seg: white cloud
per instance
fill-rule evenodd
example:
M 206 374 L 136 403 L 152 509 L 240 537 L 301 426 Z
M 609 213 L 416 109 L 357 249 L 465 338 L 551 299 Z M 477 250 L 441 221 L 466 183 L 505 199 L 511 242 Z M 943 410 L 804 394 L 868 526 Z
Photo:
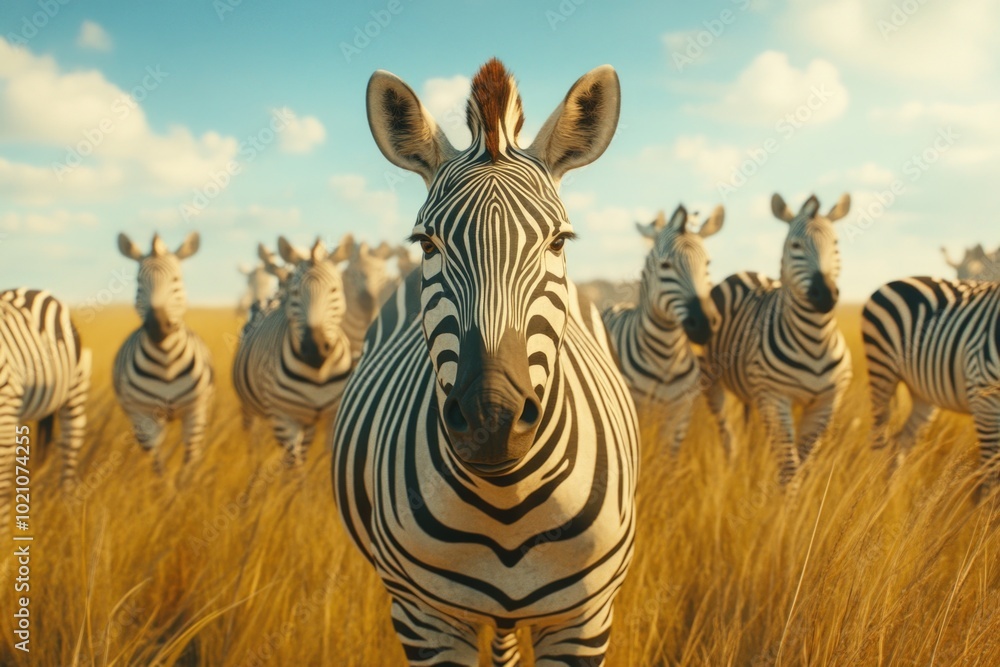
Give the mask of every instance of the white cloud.
M 447 78 L 431 78 L 424 83 L 420 98 L 422 103 L 445 132 L 449 139 L 456 148 L 463 149 L 471 143 L 471 135 L 467 128 L 465 111 L 471 85 L 470 79 L 462 74 Z
M 561 197 L 564 207 L 568 210 L 583 210 L 594 206 L 596 202 L 596 194 L 592 192 L 571 192 L 562 195 Z
M 984 163 L 1000 161 L 1000 124 L 996 123 L 1000 115 L 1000 102 L 988 102 L 972 104 L 908 102 L 894 109 L 874 109 L 870 114 L 873 120 L 881 121 L 889 131 L 922 132 L 926 135 L 926 151 L 937 150 L 943 162 L 956 166 L 981 168 Z
M 93 228 L 98 225 L 99 219 L 95 214 L 87 212 L 72 212 L 62 209 L 45 214 L 32 212 L 26 213 L 8 212 L 0 216 L 0 230 L 15 232 L 26 232 L 43 235 L 49 235 L 58 234 L 74 228 Z
M 314 116 L 299 117 L 290 108 L 284 107 L 271 112 L 278 117 L 287 119 L 286 125 L 279 134 L 280 148 L 287 153 L 302 154 L 310 152 L 314 148 L 326 140 L 326 130 L 322 123 Z
M 956 88 L 981 82 L 989 74 L 995 72 L 998 50 L 994 32 L 1000 18 L 1000 5 L 993 0 L 955 0 L 947 3 L 918 0 L 903 2 L 896 0 L 792 0 L 785 20 L 786 32 L 797 35 L 812 48 L 819 47 L 865 71 L 882 73 L 890 77 L 926 85 L 932 83 Z
M 170 80 L 170 74 L 159 67 L 147 67 L 136 86 L 127 93 L 95 70 L 61 72 L 55 60 L 47 56 L 37 56 L 0 38 L 0 139 L 59 149 L 59 158 L 44 167 L 0 160 L 0 193 L 12 195 L 17 202 L 38 204 L 108 198 L 132 188 L 160 195 L 176 194 L 204 184 L 213 172 L 219 172 L 237 154 L 238 140 L 210 131 L 197 138 L 187 128 L 175 126 L 162 133 L 152 131 L 140 101 Z
M 339 199 L 359 213 L 366 222 L 370 221 L 377 225 L 380 236 L 398 236 L 403 227 L 396 193 L 389 190 L 372 190 L 363 176 L 356 174 L 336 174 L 330 178 L 329 183 Z
M 654 160 L 658 162 L 678 160 L 690 164 L 695 172 L 705 178 L 707 183 L 715 183 L 728 180 L 733 169 L 737 167 L 745 156 L 738 147 L 726 144 L 713 144 L 703 135 L 685 136 L 679 137 L 673 146 L 666 150 L 662 147 L 649 147 L 640 152 L 640 160 Z
M 847 107 L 850 94 L 841 82 L 839 70 L 826 60 L 814 59 L 803 69 L 796 68 L 789 61 L 787 54 L 775 51 L 765 51 L 755 58 L 734 82 L 721 88 L 717 100 L 706 104 L 692 105 L 686 108 L 690 112 L 709 115 L 719 120 L 744 124 L 772 126 L 790 113 L 803 122 L 816 123 L 827 122 L 841 115 Z
M 272 230 L 276 231 L 299 227 L 302 221 L 302 215 L 300 209 L 296 207 L 284 208 L 270 207 L 253 204 L 248 206 L 209 206 L 202 210 L 193 221 L 196 225 L 236 227 L 247 230 L 254 234 L 262 230 Z M 141 210 L 138 215 L 139 221 L 154 228 L 169 228 L 192 224 L 183 219 L 177 206 Z
M 85 20 L 82 25 L 76 41 L 77 45 L 84 48 L 105 52 L 111 52 L 113 44 L 110 36 L 104 28 L 96 22 L 89 20 Z

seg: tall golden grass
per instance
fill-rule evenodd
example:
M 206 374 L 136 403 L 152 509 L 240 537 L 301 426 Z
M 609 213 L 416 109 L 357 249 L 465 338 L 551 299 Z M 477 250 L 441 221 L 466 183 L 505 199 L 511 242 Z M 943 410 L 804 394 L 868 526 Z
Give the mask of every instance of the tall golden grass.
M 638 498 L 638 535 L 635 562 L 617 602 L 610 665 L 1000 665 L 1000 542 L 995 505 L 971 506 L 972 473 L 976 465 L 975 436 L 968 418 L 941 417 L 894 478 L 886 478 L 887 456 L 868 450 L 868 414 L 856 308 L 845 308 L 840 317 L 855 357 L 856 378 L 844 409 L 822 449 L 815 454 L 795 504 L 776 486 L 776 468 L 755 419 L 737 430 L 738 451 L 731 464 L 723 458 L 713 423 L 702 405 L 677 461 L 650 439 L 644 440 Z M 389 622 L 387 598 L 372 570 L 351 545 L 335 514 L 325 437 L 313 444 L 304 473 L 282 471 L 279 451 L 263 423 L 247 435 L 240 430 L 238 406 L 228 375 L 239 323 L 229 311 L 192 311 L 187 319 L 214 351 L 219 393 L 204 460 L 196 476 L 178 488 L 180 429 L 174 424 L 165 443 L 172 450 L 165 479 L 154 476 L 149 458 L 131 440 L 129 427 L 110 389 L 110 368 L 116 348 L 138 320 L 130 309 L 108 309 L 79 327 L 95 361 L 89 432 L 81 461 L 81 485 L 68 501 L 58 490 L 58 461 L 54 454 L 35 474 L 33 488 L 34 553 L 31 598 L 33 625 L 30 665 L 398 665 L 404 659 Z M 0 662 L 23 664 L 6 630 L 0 644 Z M 655 433 L 656 415 L 641 416 L 645 436 Z

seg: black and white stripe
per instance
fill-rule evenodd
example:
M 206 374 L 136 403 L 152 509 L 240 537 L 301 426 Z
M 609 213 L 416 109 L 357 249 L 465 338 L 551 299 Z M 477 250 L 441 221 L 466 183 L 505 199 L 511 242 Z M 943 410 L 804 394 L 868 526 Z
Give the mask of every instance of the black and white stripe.
M 740 273 L 727 278 L 712 290 L 712 297 L 721 317 L 721 326 L 708 345 L 707 389 L 709 404 L 718 421 L 726 450 L 730 450 L 730 432 L 723 415 L 725 389 L 733 393 L 743 404 L 757 408 L 778 457 L 782 484 L 790 481 L 828 427 L 852 378 L 850 355 L 833 313 L 839 294 L 836 283 L 840 270 L 840 257 L 833 222 L 847 214 L 851 201 L 846 193 L 826 216 L 818 214 L 819 201 L 812 195 L 795 215 L 777 193 L 771 201 L 775 216 L 789 224 L 782 257 L 780 282 L 755 273 Z M 793 420 L 793 407 L 803 408 L 797 430 Z
M 687 433 L 694 401 L 699 392 L 701 375 L 699 361 L 691 343 L 706 344 L 719 319 L 718 312 L 710 297 L 711 284 L 708 273 L 709 258 L 702 240 L 721 229 L 725 211 L 719 205 L 697 232 L 690 230 L 687 210 L 679 205 L 668 223 L 662 210 L 655 221 L 645 226 L 639 225 L 640 232 L 653 244 L 642 273 L 638 304 L 619 305 L 604 311 L 603 316 L 621 363 L 622 372 L 631 389 L 637 405 L 654 409 L 661 426 L 657 445 L 675 455 Z
M 198 251 L 199 234 L 191 232 L 175 253 L 170 252 L 160 237 L 154 234 L 151 252 L 145 255 L 125 234 L 119 234 L 118 245 L 122 254 L 138 262 L 136 309 L 143 324 L 126 339 L 116 355 L 113 373 L 113 385 L 120 404 L 132 423 L 137 441 L 145 449 L 154 453 L 154 467 L 160 471 L 159 446 L 163 440 L 166 423 L 177 418 L 182 421 L 186 464 L 199 459 L 214 392 L 214 376 L 208 347 L 183 321 L 187 301 L 179 262 Z
M 955 281 L 926 277 L 914 277 L 891 282 L 878 289 L 866 303 L 861 318 L 874 420 L 875 448 L 886 444 L 891 401 L 900 382 L 908 387 L 913 408 L 897 438 L 901 455 L 909 450 L 939 409 L 973 415 L 979 441 L 983 480 L 979 494 L 1000 480 L 1000 285 L 992 282 Z
M 47 292 L 20 288 L 0 292 L 0 534 L 7 532 L 11 518 L 11 496 L 16 457 L 25 456 L 38 460 L 40 444 L 36 438 L 18 438 L 18 426 L 30 421 L 47 419 L 54 415 L 60 427 L 59 449 L 62 456 L 62 481 L 67 486 L 75 481 L 78 455 L 86 426 L 85 405 L 90 384 L 91 355 L 89 350 L 82 347 L 79 335 L 71 320 L 69 309 Z M 22 443 L 30 443 L 28 449 L 17 448 Z
M 511 76 L 494 60 L 477 75 L 467 110 L 474 143 L 462 153 L 452 148 L 410 88 L 389 73 L 376 72 L 368 87 L 369 120 L 378 146 L 393 163 L 420 173 L 430 189 L 413 231 L 424 252 L 422 263 L 384 307 L 366 338 L 365 352 L 346 389 L 335 426 L 333 478 L 338 508 L 353 540 L 375 566 L 393 600 L 391 617 L 411 665 L 478 665 L 477 631 L 485 625 L 496 629 L 492 650 L 496 664 L 520 664 L 515 627 L 531 627 L 536 665 L 603 664 L 611 628 L 612 603 L 632 560 L 638 435 L 634 406 L 616 363 L 600 316 L 567 279 L 562 245 L 573 231 L 555 188 L 565 171 L 597 159 L 610 140 L 618 117 L 618 76 L 606 65 L 581 78 L 527 149 L 517 146 L 521 103 Z
M 333 412 L 352 366 L 350 342 L 341 327 L 346 307 L 342 279 L 336 263 L 348 258 L 343 245 L 330 255 L 319 239 L 309 252 L 297 249 L 281 236 L 278 246 L 282 256 L 294 269 L 285 277 L 284 294 L 277 306 L 268 308 L 244 328 L 232 370 L 233 383 L 242 405 L 244 428 L 249 428 L 255 415 L 268 420 L 278 441 L 286 450 L 289 464 L 302 464 L 319 419 Z

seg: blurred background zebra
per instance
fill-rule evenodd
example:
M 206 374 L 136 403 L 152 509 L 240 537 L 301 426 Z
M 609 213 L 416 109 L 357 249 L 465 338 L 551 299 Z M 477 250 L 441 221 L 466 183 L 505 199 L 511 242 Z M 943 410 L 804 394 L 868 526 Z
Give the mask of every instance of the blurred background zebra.
M 199 235 L 192 231 L 175 252 L 170 252 L 158 234 L 154 234 L 150 251 L 147 255 L 123 233 L 118 236 L 118 248 L 123 255 L 139 263 L 135 307 L 143 324 L 123 342 L 116 357 L 113 373 L 114 388 L 120 404 L 132 423 L 137 441 L 145 449 L 152 452 L 156 471 L 161 471 L 159 450 L 167 421 L 181 419 L 185 446 L 184 465 L 195 462 L 200 456 L 214 390 L 214 374 L 208 347 L 183 321 L 187 303 L 180 262 L 194 254 L 199 248 Z
M 782 256 L 780 282 L 757 273 L 743 272 L 728 277 L 711 291 L 722 320 L 718 333 L 708 342 L 707 390 L 709 405 L 719 425 L 725 449 L 731 450 L 731 433 L 724 416 L 725 389 L 734 394 L 743 405 L 757 407 L 779 460 L 779 477 L 782 484 L 790 482 L 828 426 L 852 377 L 850 354 L 833 312 L 839 293 L 836 282 L 840 271 L 840 257 L 833 223 L 848 214 L 851 199 L 845 193 L 825 217 L 818 213 L 819 201 L 811 195 L 795 215 L 777 193 L 772 197 L 772 213 L 789 225 Z M 803 407 L 797 433 L 793 418 L 793 406 Z
M 639 231 L 653 246 L 645 261 L 638 304 L 620 304 L 602 313 L 619 358 L 623 374 L 631 389 L 637 406 L 649 408 L 660 422 L 658 446 L 675 455 L 686 436 L 694 401 L 699 393 L 700 381 L 699 363 L 691 343 L 704 345 L 719 322 L 719 314 L 710 297 L 711 283 L 708 272 L 709 257 L 702 240 L 718 232 L 724 222 L 724 209 L 719 205 L 697 231 L 690 230 L 688 212 L 679 205 L 668 222 L 663 211 L 648 225 L 637 224 Z
M 55 416 L 59 426 L 58 446 L 62 460 L 62 481 L 65 488 L 75 482 L 78 453 L 82 443 L 87 421 L 85 405 L 90 384 L 91 352 L 82 346 L 80 337 L 71 320 L 69 308 L 45 291 L 20 288 L 0 292 L 0 535 L 8 534 L 11 520 L 11 496 L 18 445 L 31 444 L 18 454 L 39 461 L 45 444 L 35 435 L 21 439 L 18 425 L 35 420 L 49 421 Z
M 979 441 L 982 480 L 976 492 L 976 498 L 984 497 L 991 485 L 1000 481 L 1000 284 L 992 282 L 954 281 L 925 277 L 916 277 L 889 282 L 872 295 L 863 309 L 862 330 L 868 367 L 870 396 L 874 418 L 873 435 L 875 448 L 885 447 L 892 400 L 900 382 L 908 388 L 912 404 L 907 420 L 895 439 L 901 460 L 940 409 L 972 415 Z
M 240 264 L 238 269 L 247 279 L 246 288 L 240 298 L 237 308 L 238 312 L 244 314 L 247 321 L 251 320 L 255 312 L 266 310 L 268 304 L 275 295 L 277 287 L 277 282 L 273 273 L 269 271 L 262 260 L 254 265 Z
M 367 330 L 374 320 L 381 305 L 398 283 L 389 272 L 388 261 L 396 255 L 396 251 L 384 241 L 373 249 L 365 242 L 356 243 L 350 234 L 342 238 L 338 248 L 345 249 L 349 254 L 347 266 L 343 269 L 343 279 L 347 308 L 342 325 L 351 343 L 352 354 L 356 357 L 360 356 Z
M 956 270 L 957 278 L 961 280 L 985 280 L 994 281 L 1000 279 L 1000 247 L 991 253 L 986 251 L 981 243 L 965 249 L 962 259 L 958 262 L 952 259 L 946 247 L 942 246 L 941 251 L 947 264 Z
M 233 365 L 232 380 L 241 402 L 244 429 L 250 428 L 254 417 L 259 416 L 268 420 L 279 443 L 285 448 L 288 464 L 302 464 L 320 418 L 331 413 L 336 406 L 352 366 L 351 344 L 341 326 L 346 308 L 343 282 L 337 264 L 350 257 L 350 246 L 341 246 L 329 254 L 319 238 L 308 252 L 291 245 L 283 236 L 278 242 L 280 254 L 292 269 L 285 279 L 285 293 L 279 303 L 244 329 Z

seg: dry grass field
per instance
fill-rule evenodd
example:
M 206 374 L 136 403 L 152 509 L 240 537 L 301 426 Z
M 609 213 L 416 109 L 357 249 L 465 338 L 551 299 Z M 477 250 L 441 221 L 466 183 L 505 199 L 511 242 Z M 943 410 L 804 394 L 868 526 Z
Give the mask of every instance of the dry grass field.
M 826 443 L 813 459 L 795 507 L 777 486 L 775 467 L 755 421 L 737 429 L 739 450 L 732 464 L 725 462 L 708 411 L 700 404 L 692 431 L 676 462 L 652 441 L 644 441 L 638 503 L 639 527 L 635 562 L 618 603 L 609 665 L 962 665 L 987 667 L 1000 664 L 1000 537 L 997 502 L 974 508 L 970 501 L 976 454 L 970 419 L 943 416 L 893 479 L 886 478 L 887 456 L 867 449 L 868 415 L 856 307 L 840 313 L 855 357 L 856 377 L 847 405 Z M 33 481 L 34 554 L 31 607 L 34 621 L 30 665 L 199 665 L 399 665 L 404 659 L 389 622 L 387 598 L 373 572 L 354 550 L 335 515 L 325 438 L 313 444 L 304 474 L 289 473 L 279 467 L 280 452 L 262 423 L 248 436 L 243 433 L 228 371 L 239 323 L 229 310 L 193 310 L 186 320 L 213 348 L 218 379 L 217 405 L 201 469 L 178 488 L 175 482 L 180 465 L 179 425 L 168 432 L 169 474 L 161 480 L 135 444 L 109 385 L 114 351 L 138 319 L 130 308 L 110 308 L 79 327 L 95 361 L 89 433 L 81 459 L 82 484 L 71 499 L 59 494 L 57 458 L 51 454 Z M 24 664 L 14 655 L 8 630 L 0 641 L 0 663 Z M 654 433 L 655 416 L 642 416 L 644 434 Z

